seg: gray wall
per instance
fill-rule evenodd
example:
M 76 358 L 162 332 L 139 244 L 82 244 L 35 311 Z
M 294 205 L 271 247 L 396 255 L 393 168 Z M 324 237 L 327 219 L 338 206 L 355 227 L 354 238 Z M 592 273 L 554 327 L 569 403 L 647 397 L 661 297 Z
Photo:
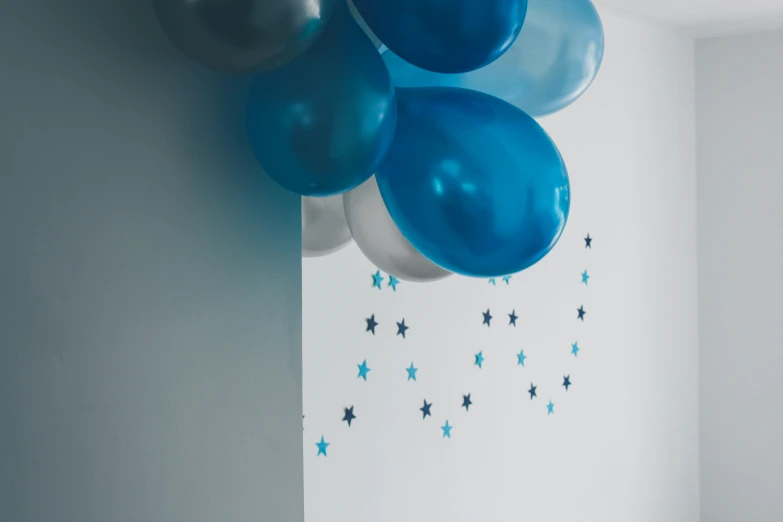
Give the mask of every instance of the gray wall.
M 0 520 L 12 522 L 96 522 L 255 521 L 298 522 L 302 520 L 301 313 L 300 201 L 259 176 L 241 129 L 245 82 L 210 73 L 186 61 L 167 43 L 146 0 L 4 0 L 0 6 Z
M 782 519 L 780 497 L 783 486 L 783 415 L 781 373 L 783 366 L 783 301 L 783 126 L 783 31 L 702 41 L 697 42 L 697 89 L 699 278 L 700 404 L 702 521 L 707 522 L 778 522 Z

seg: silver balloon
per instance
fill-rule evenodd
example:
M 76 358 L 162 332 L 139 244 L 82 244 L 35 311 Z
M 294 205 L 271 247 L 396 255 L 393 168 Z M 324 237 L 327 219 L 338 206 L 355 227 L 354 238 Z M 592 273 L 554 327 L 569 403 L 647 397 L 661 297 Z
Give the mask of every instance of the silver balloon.
M 346 246 L 352 239 L 346 220 L 343 205 L 343 198 L 341 194 L 336 196 L 315 198 L 307 197 L 302 197 L 302 256 L 307 257 L 317 257 L 336 252 Z
M 362 252 L 377 268 L 400 279 L 415 282 L 436 281 L 452 274 L 431 262 L 416 250 L 401 233 L 390 216 L 382 199 L 375 177 L 373 176 L 359 186 L 343 195 L 346 218 L 351 234 Z
M 155 12 L 163 29 L 175 46 L 192 59 L 212 69 L 235 73 L 258 73 L 278 67 L 293 59 L 306 50 L 320 35 L 333 10 L 336 0 L 152 0 Z

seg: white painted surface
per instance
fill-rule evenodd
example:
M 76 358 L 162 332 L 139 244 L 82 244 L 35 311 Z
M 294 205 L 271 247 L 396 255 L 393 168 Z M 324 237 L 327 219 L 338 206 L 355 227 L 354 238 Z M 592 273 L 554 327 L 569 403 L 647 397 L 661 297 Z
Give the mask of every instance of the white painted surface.
M 0 521 L 14 522 L 302 522 L 300 291 L 300 200 L 262 177 L 249 184 L 256 166 L 243 132 L 242 116 L 245 81 L 210 73 L 186 61 L 163 37 L 148 2 L 88 0 L 74 2 L 0 2 L 0 390 Z
M 781 270 L 783 215 L 780 197 L 783 192 L 783 156 L 781 152 L 783 103 L 783 31 L 758 35 L 702 41 L 697 44 L 699 263 L 699 298 L 702 506 L 703 522 L 778 522 L 782 519 L 780 497 L 783 486 L 783 409 L 781 405 L 780 370 L 783 363 L 783 337 L 780 318 L 783 277 Z
M 768 30 L 783 27 L 783 1 L 777 0 L 593 0 L 602 10 L 606 9 L 677 27 L 694 36 L 703 37 Z
M 456 277 L 426 285 L 401 283 L 396 292 L 371 288 L 373 268 L 354 245 L 332 256 L 303 261 L 303 321 L 305 518 L 309 522 L 433 522 L 507 522 L 514 519 L 547 522 L 696 522 L 699 518 L 696 267 L 696 196 L 694 114 L 694 52 L 691 40 L 605 14 L 607 46 L 604 66 L 592 89 L 572 107 L 542 121 L 562 151 L 571 174 L 573 193 L 572 215 L 561 242 L 544 261 L 512 279 L 509 286 Z M 380 324 L 375 337 L 365 331 L 365 319 L 373 313 Z M 354 406 L 357 417 L 350 428 L 342 421 L 343 407 Z M 357 378 L 357 365 L 366 359 L 371 370 L 367 382 Z M 409 328 L 405 341 L 396 335 L 395 323 L 404 317 Z M 329 444 L 327 457 L 318 457 L 315 443 L 323 435 Z M 413 361 L 419 369 L 416 382 L 408 382 L 405 369 Z M 442 439 L 440 427 L 448 419 L 453 426 L 452 439 Z M 492 328 L 483 327 L 481 313 L 489 307 L 494 318 Z M 421 419 L 422 399 L 432 402 L 432 418 Z M 465 393 L 472 393 L 473 405 L 468 413 L 459 406 Z M 483 349 L 486 361 L 481 371 L 474 366 L 474 354 Z M 507 314 L 516 309 L 519 328 L 509 328 Z M 532 402 L 525 391 L 535 382 L 540 396 Z M 567 393 L 561 386 L 564 374 L 571 374 L 573 386 Z M 576 321 L 576 308 L 585 305 L 587 322 Z M 523 348 L 527 357 L 525 368 L 518 367 L 516 355 Z M 583 238 L 588 231 L 594 239 L 592 250 L 585 250 Z M 545 403 L 552 398 L 556 413 L 548 417 Z M 589 270 L 589 286 L 581 285 L 580 272 Z M 581 349 L 576 359 L 569 350 L 576 340 Z

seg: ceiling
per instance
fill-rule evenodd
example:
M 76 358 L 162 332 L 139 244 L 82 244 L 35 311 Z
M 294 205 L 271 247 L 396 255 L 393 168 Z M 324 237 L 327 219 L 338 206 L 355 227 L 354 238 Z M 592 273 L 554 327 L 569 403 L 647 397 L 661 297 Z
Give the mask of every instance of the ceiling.
M 631 15 L 657 22 L 675 26 L 695 36 L 702 37 L 714 36 L 783 28 L 783 0 L 594 0 L 599 9 Z

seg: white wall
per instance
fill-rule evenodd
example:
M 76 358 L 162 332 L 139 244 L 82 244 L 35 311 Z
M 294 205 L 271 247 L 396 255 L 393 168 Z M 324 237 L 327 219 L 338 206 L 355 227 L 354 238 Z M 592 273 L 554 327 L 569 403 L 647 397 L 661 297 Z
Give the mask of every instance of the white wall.
M 238 174 L 253 175 L 255 162 L 243 138 L 242 110 L 245 82 L 209 73 L 187 62 L 167 43 L 155 20 L 150 3 L 137 0 L 0 2 L 0 520 L 7 522 L 245 522 L 253 520 L 302 521 L 300 218 L 299 199 L 260 177 L 252 188 Z
M 783 248 L 783 209 L 780 198 L 783 193 L 783 130 L 783 31 L 701 41 L 697 43 L 697 76 L 699 287 L 702 513 L 704 522 L 777 522 L 781 520 L 780 494 L 783 489 L 783 409 L 781 405 L 780 369 L 783 364 L 783 331 L 780 327 Z
M 303 320 L 305 516 L 308 522 L 433 522 L 507 522 L 512 519 L 545 522 L 696 522 L 699 518 L 696 249 L 694 89 L 694 49 L 691 41 L 655 28 L 604 15 L 607 45 L 604 67 L 591 90 L 574 107 L 543 121 L 564 155 L 572 177 L 573 203 L 571 218 L 561 242 L 544 261 L 505 284 L 454 277 L 431 285 L 400 284 L 396 292 L 371 288 L 372 267 L 354 245 L 332 256 L 303 262 Z M 365 332 L 365 319 L 374 313 L 380 324 L 375 337 Z M 405 340 L 396 336 L 395 322 L 404 318 L 410 327 Z M 357 378 L 357 365 L 366 359 L 371 370 L 367 382 Z M 350 428 L 343 421 L 343 408 L 353 406 L 357 417 Z M 329 444 L 327 457 L 317 456 L 316 442 L 323 435 Z M 432 403 L 432 417 L 422 421 L 420 409 L 425 398 Z M 419 369 L 417 380 L 408 382 L 405 368 L 413 361 Z M 442 439 L 440 427 L 447 419 L 454 426 L 451 439 Z M 468 413 L 460 407 L 463 393 L 472 393 L 473 405 Z M 509 328 L 507 315 L 513 308 L 520 317 L 517 329 Z M 481 371 L 474 366 L 474 354 L 483 349 L 486 361 Z M 489 308 L 494 318 L 491 329 L 482 325 L 482 312 Z M 532 401 L 526 393 L 531 381 L 538 385 L 538 398 Z M 583 324 L 575 319 L 579 304 L 589 312 Z M 520 348 L 528 357 L 524 369 L 516 365 Z M 568 373 L 574 385 L 567 393 L 560 384 Z M 583 238 L 589 232 L 594 239 L 592 250 L 585 250 Z M 580 272 L 589 270 L 589 286 L 581 285 Z M 575 359 L 569 350 L 575 340 L 582 349 Z M 548 417 L 545 405 L 551 397 L 556 413 Z

